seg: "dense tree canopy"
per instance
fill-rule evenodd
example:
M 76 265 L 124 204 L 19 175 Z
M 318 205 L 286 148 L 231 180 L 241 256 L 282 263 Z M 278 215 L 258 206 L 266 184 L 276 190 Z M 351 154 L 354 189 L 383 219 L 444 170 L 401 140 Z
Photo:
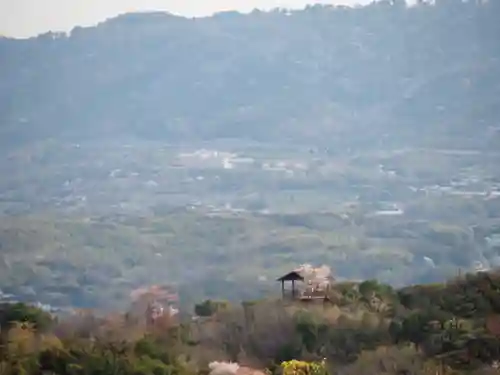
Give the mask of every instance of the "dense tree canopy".
M 446 374 L 495 374 L 495 361 L 500 360 L 500 310 L 491 304 L 489 293 L 500 285 L 499 272 L 466 275 L 445 284 L 419 285 L 399 290 L 371 281 L 333 285 L 330 301 L 319 304 L 265 300 L 229 305 L 210 311 L 205 307 L 218 305 L 208 300 L 194 308 L 205 316 L 193 320 L 164 317 L 152 326 L 145 325 L 143 320 L 132 320 L 125 315 L 115 314 L 106 317 L 84 316 L 61 317 L 54 325 L 54 331 L 40 331 L 26 322 L 23 311 L 33 314 L 36 309 L 24 305 L 4 306 L 2 311 L 11 311 L 11 317 L 18 317 L 20 325 L 14 321 L 7 327 L 3 327 L 0 339 L 0 367 L 2 374 L 37 373 L 74 374 L 145 374 L 200 375 L 208 373 L 208 362 L 226 360 L 237 361 L 244 365 L 252 364 L 274 375 L 324 375 L 341 373 L 350 375 L 377 374 L 409 375 Z M 372 305 L 366 297 L 368 292 L 374 292 L 388 308 L 381 310 Z

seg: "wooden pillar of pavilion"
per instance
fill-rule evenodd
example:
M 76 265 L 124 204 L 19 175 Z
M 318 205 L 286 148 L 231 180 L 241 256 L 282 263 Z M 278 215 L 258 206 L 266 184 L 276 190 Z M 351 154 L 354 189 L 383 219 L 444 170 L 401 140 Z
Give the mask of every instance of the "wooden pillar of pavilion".
M 286 298 L 285 283 L 285 281 L 291 281 L 292 287 L 291 294 L 293 299 L 294 298 L 295 298 L 297 294 L 296 287 L 296 281 L 301 281 L 303 283 L 304 279 L 300 273 L 296 271 L 293 271 L 277 279 L 277 281 L 281 282 L 282 292 L 282 298 Z

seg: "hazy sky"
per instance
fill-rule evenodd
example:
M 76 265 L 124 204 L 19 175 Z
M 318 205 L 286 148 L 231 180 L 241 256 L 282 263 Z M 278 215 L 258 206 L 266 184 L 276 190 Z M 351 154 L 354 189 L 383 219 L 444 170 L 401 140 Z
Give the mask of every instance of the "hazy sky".
M 27 37 L 51 30 L 56 31 L 63 31 L 70 30 L 76 25 L 92 25 L 107 18 L 123 13 L 133 11 L 163 10 L 178 14 L 193 16 L 208 15 L 219 10 L 232 10 L 249 11 L 255 8 L 266 9 L 278 7 L 304 7 L 307 3 L 347 4 L 366 3 L 367 0 L 271 0 L 0 0 L 0 35 L 20 37 Z

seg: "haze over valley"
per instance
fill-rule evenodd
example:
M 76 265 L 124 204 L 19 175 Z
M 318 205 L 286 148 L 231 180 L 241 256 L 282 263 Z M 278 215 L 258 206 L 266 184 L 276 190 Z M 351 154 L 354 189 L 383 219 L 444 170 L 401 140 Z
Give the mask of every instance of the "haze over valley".
M 75 27 L 70 34 L 48 33 L 24 40 L 0 38 L 0 285 L 2 292 L 18 299 L 62 306 L 115 308 L 127 305 L 132 289 L 151 284 L 175 284 L 184 306 L 205 298 L 252 299 L 280 292 L 275 278 L 304 263 L 329 265 L 337 279 L 378 279 L 396 286 L 444 280 L 462 270 L 488 269 L 500 266 L 500 51 L 500 1 L 439 1 L 410 6 L 397 1 L 382 1 L 359 7 L 309 5 L 306 9 L 221 13 L 197 20 L 159 12 L 122 15 L 90 28 Z

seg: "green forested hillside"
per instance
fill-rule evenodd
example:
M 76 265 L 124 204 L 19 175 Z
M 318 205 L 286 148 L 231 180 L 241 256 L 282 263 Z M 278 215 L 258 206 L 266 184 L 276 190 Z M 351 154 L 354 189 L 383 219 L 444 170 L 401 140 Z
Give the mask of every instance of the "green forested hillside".
M 422 1 L 419 6 L 406 7 L 404 2 L 383 0 L 358 8 L 314 6 L 298 11 L 253 12 L 246 15 L 228 12 L 202 19 L 188 19 L 161 13 L 124 15 L 90 28 L 75 28 L 69 36 L 50 33 L 26 40 L 0 39 L 0 132 L 3 145 L 48 137 L 98 137 L 131 134 L 170 141 L 182 139 L 247 138 L 278 141 L 311 141 L 339 147 L 350 137 L 349 147 L 373 147 L 375 137 L 388 133 L 384 144 L 433 144 L 458 146 L 484 144 L 488 137 L 487 129 L 498 124 L 500 87 L 499 1 L 436 1 L 434 6 Z M 489 147 L 498 147 L 495 137 Z
M 208 301 L 194 309 L 201 315 L 194 320 L 189 316 L 172 318 L 165 316 L 148 325 L 137 311 L 104 316 L 87 312 L 53 321 L 47 313 L 24 305 L 1 305 L 0 310 L 1 337 L 0 346 L 0 364 L 3 374 L 112 374 L 207 374 L 209 361 L 232 361 L 276 374 L 290 375 L 288 365 L 280 366 L 281 362 L 295 359 L 316 362 L 323 374 L 346 374 L 350 375 L 387 374 L 430 375 L 497 374 L 500 357 L 500 286 L 498 272 L 462 276 L 445 284 L 419 285 L 398 290 L 372 280 L 359 283 L 338 283 L 331 289 L 329 301 L 323 303 L 268 300 L 229 304 L 222 301 Z

